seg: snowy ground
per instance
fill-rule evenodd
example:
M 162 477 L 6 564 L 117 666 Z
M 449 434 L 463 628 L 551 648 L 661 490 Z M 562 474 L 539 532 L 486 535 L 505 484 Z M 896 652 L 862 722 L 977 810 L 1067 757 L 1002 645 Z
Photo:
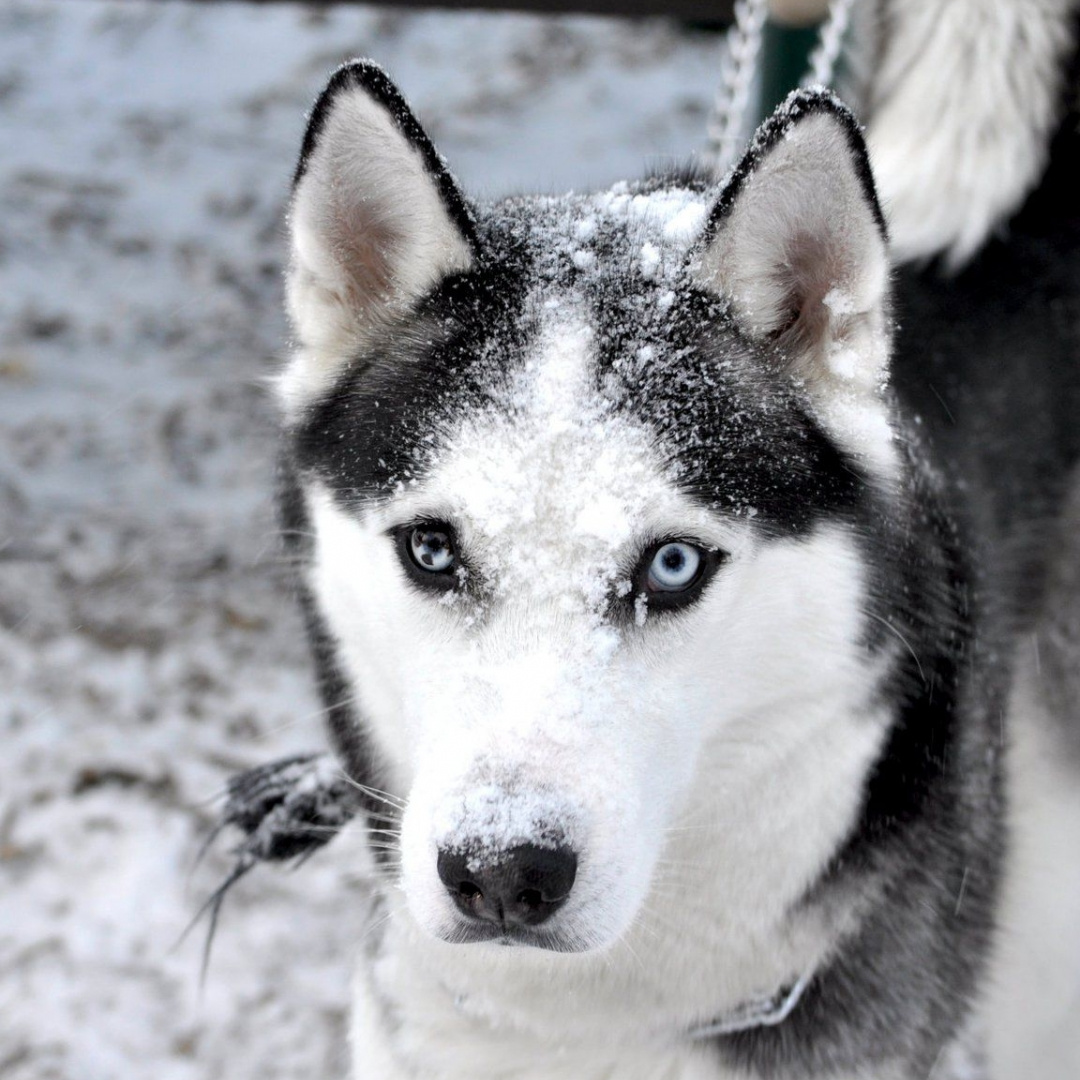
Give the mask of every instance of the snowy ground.
M 278 554 L 272 516 L 273 418 L 264 383 L 286 340 L 281 314 L 282 206 L 306 110 L 331 68 L 348 56 L 365 53 L 383 62 L 405 89 L 468 189 L 479 192 L 580 187 L 637 173 L 660 156 L 685 156 L 699 144 L 716 76 L 717 42 L 664 24 L 348 9 L 0 0 L 0 859 L 0 1075 L 7 1080 L 327 1078 L 343 1075 L 348 959 L 360 933 L 364 886 L 360 860 L 344 838 L 294 874 L 263 869 L 235 890 L 225 912 L 206 989 L 198 993 L 199 941 L 174 944 L 198 905 L 228 868 L 223 847 L 191 872 L 225 778 L 234 770 L 324 742 L 298 621 Z

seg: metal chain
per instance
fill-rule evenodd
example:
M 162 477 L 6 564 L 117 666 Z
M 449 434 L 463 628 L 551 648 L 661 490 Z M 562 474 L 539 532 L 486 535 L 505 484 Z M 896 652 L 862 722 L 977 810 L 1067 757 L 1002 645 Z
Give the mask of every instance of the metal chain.
M 723 176 L 734 163 L 742 145 L 744 127 L 757 58 L 761 50 L 764 25 L 768 10 L 768 0 L 737 0 L 734 6 L 734 22 L 726 37 L 726 61 L 708 127 L 708 147 L 703 156 L 716 176 Z
M 736 0 L 734 7 L 734 22 L 726 37 L 726 60 L 711 116 L 707 125 L 708 142 L 702 157 L 716 178 L 722 178 L 736 162 L 746 137 L 748 107 L 758 59 L 762 45 L 764 25 L 768 14 L 768 0 Z M 809 59 L 807 73 L 800 82 L 800 86 L 831 85 L 850 20 L 855 0 L 830 0 L 828 15 L 819 30 L 818 41 Z

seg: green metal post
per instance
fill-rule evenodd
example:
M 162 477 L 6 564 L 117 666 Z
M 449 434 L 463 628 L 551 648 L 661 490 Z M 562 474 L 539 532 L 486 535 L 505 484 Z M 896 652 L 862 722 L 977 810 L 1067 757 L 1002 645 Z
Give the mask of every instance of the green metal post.
M 761 78 L 755 126 L 771 114 L 790 92 L 799 86 L 808 69 L 809 57 L 818 40 L 819 23 L 806 26 L 782 25 L 769 18 L 764 25 L 761 55 Z

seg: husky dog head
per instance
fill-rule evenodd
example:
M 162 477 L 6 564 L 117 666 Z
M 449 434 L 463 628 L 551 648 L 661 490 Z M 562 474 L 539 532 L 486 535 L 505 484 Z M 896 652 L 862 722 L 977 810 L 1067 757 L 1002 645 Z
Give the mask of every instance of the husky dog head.
M 397 91 L 376 66 L 355 62 L 337 71 L 312 114 L 294 186 L 289 303 L 298 347 L 279 383 L 308 545 L 306 581 L 339 743 L 352 774 L 403 799 L 399 868 L 408 910 L 422 929 L 447 942 L 521 943 L 568 953 L 608 948 L 657 906 L 705 891 L 734 926 L 769 923 L 806 891 L 856 823 L 864 778 L 886 731 L 874 701 L 883 656 L 860 546 L 878 526 L 880 497 L 899 469 L 886 392 L 886 242 L 860 135 L 850 113 L 826 92 L 797 93 L 767 124 L 726 184 L 674 177 L 583 196 L 513 199 L 485 207 L 468 202 Z

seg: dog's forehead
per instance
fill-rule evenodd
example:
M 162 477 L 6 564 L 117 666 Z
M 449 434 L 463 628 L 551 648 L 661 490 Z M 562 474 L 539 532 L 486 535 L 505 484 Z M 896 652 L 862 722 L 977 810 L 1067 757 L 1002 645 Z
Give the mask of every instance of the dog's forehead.
M 622 185 L 590 196 L 520 201 L 503 210 L 502 229 L 531 250 L 530 272 L 523 283 L 521 318 L 531 329 L 517 356 L 502 355 L 482 408 L 465 409 L 447 425 L 436 464 L 420 487 L 425 496 L 448 509 L 465 538 L 483 551 L 486 572 L 498 587 L 534 593 L 547 582 L 559 593 L 601 603 L 612 581 L 627 573 L 626 559 L 644 539 L 674 527 L 706 535 L 717 523 L 682 493 L 668 454 L 658 447 L 653 430 L 625 407 L 625 388 L 613 369 L 626 358 L 655 360 L 646 325 L 662 322 L 672 303 L 678 275 L 708 210 L 703 195 L 681 188 L 640 192 Z M 616 305 L 636 308 L 639 319 L 620 318 L 617 343 L 604 313 Z M 627 342 L 637 329 L 643 332 L 639 343 Z
M 478 219 L 486 259 L 476 271 L 448 281 L 353 368 L 329 396 L 314 406 L 296 433 L 297 460 L 326 480 L 341 502 L 356 509 L 379 503 L 392 517 L 454 515 L 477 542 L 503 547 L 508 581 L 527 560 L 528 542 L 539 558 L 587 565 L 595 582 L 597 559 L 629 558 L 632 535 L 645 542 L 671 535 L 693 536 L 702 517 L 714 522 L 747 517 L 785 535 L 806 531 L 818 516 L 849 503 L 857 482 L 841 457 L 796 402 L 756 345 L 738 332 L 723 300 L 694 288 L 685 271 L 710 209 L 707 195 L 690 187 L 616 188 L 595 195 L 513 199 L 489 208 Z M 518 543 L 514 529 L 532 532 Z
M 600 603 L 612 581 L 629 571 L 625 563 L 636 542 L 679 523 L 684 530 L 707 532 L 709 517 L 682 494 L 648 427 L 620 408 L 597 376 L 599 335 L 586 310 L 568 297 L 550 297 L 525 360 L 495 394 L 488 408 L 463 415 L 448 436 L 437 464 L 420 489 L 451 513 L 465 540 L 483 552 L 486 573 L 498 588 L 534 593 L 547 582 L 560 593 Z

